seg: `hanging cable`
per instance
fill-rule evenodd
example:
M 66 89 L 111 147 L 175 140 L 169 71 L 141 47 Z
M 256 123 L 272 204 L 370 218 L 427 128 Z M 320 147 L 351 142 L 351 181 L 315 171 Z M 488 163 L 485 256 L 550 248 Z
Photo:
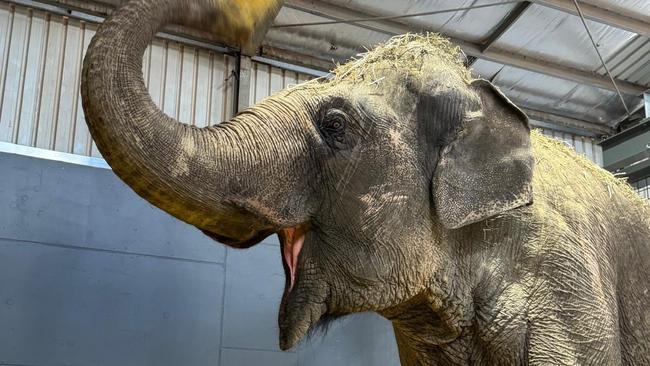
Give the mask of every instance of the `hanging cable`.
M 433 11 L 393 16 L 388 16 L 374 17 L 350 19 L 303 23 L 285 24 L 280 24 L 272 26 L 272 28 L 283 28 L 296 27 L 311 26 L 337 24 L 347 24 L 363 22 L 386 20 L 391 20 L 415 17 L 431 15 L 454 12 L 477 9 L 510 4 L 519 3 L 523 0 L 512 0 L 502 2 L 455 8 Z
M 579 16 L 584 26 L 594 48 L 603 66 L 613 85 L 614 86 L 629 119 L 631 113 L 630 112 L 614 78 L 611 73 L 598 48 L 597 44 L 594 39 L 590 30 L 577 0 L 573 0 Z

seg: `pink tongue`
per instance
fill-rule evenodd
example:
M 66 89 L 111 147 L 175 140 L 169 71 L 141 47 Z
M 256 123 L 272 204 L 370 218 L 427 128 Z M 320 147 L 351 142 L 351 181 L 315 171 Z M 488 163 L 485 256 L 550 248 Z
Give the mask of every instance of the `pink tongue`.
M 285 262 L 289 268 L 290 276 L 290 284 L 289 291 L 291 291 L 294 285 L 298 258 L 304 242 L 304 230 L 299 226 L 291 228 L 283 229 L 285 240 L 283 248 L 283 254 Z

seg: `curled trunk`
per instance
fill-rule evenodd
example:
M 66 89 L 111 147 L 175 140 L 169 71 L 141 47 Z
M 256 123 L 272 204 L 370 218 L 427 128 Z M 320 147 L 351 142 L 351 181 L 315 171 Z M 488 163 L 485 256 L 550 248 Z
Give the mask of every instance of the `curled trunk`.
M 81 87 L 83 106 L 90 131 L 99 149 L 116 174 L 141 196 L 153 204 L 180 219 L 198 227 L 220 241 L 237 246 L 246 246 L 275 231 L 285 223 L 268 215 L 260 215 L 246 199 L 256 191 L 250 176 L 267 157 L 254 152 L 261 142 L 271 139 L 272 129 L 259 129 L 266 124 L 265 118 L 277 117 L 267 110 L 243 115 L 235 121 L 201 129 L 183 124 L 166 115 L 153 103 L 144 83 L 142 72 L 142 60 L 145 49 L 160 28 L 170 22 L 200 25 L 213 23 L 223 5 L 220 0 L 132 0 L 118 10 L 100 26 L 89 47 L 84 63 Z M 236 24 L 222 21 L 218 24 Z

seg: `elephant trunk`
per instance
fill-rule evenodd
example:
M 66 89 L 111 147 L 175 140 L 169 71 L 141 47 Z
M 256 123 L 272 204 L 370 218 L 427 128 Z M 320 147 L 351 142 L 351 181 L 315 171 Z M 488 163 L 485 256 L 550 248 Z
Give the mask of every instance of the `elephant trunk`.
M 285 225 L 290 225 L 302 219 L 297 216 L 283 217 L 267 206 L 265 198 L 253 199 L 259 190 L 262 178 L 273 179 L 273 174 L 267 171 L 258 176 L 250 176 L 268 161 L 273 160 L 267 150 L 275 146 L 261 146 L 261 142 L 281 138 L 272 136 L 274 128 L 265 128 L 270 118 L 279 118 L 277 111 L 288 106 L 260 107 L 258 111 L 246 113 L 225 124 L 201 129 L 183 124 L 166 115 L 153 103 L 144 83 L 142 72 L 142 60 L 145 49 L 160 28 L 170 22 L 198 25 L 214 25 L 221 6 L 220 0 L 132 0 L 120 8 L 100 26 L 89 47 L 84 63 L 81 89 L 83 106 L 89 128 L 99 150 L 118 176 L 143 198 L 176 217 L 203 230 L 215 238 L 233 246 L 245 247 Z M 280 155 L 290 155 L 297 152 L 277 147 Z M 293 142 L 292 147 L 303 146 L 300 142 Z M 297 139 L 301 134 L 293 132 Z

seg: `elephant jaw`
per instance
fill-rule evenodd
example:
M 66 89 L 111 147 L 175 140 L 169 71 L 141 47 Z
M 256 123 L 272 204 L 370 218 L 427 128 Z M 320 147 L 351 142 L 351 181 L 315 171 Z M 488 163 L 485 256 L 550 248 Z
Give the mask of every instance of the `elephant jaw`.
M 303 225 L 293 227 L 280 230 L 281 248 L 286 279 L 284 292 L 279 312 L 279 324 L 280 336 L 279 345 L 282 350 L 288 350 L 296 345 L 309 330 L 328 310 L 326 305 L 328 290 L 322 286 L 305 279 L 299 280 L 299 257 L 305 244 L 308 229 Z

